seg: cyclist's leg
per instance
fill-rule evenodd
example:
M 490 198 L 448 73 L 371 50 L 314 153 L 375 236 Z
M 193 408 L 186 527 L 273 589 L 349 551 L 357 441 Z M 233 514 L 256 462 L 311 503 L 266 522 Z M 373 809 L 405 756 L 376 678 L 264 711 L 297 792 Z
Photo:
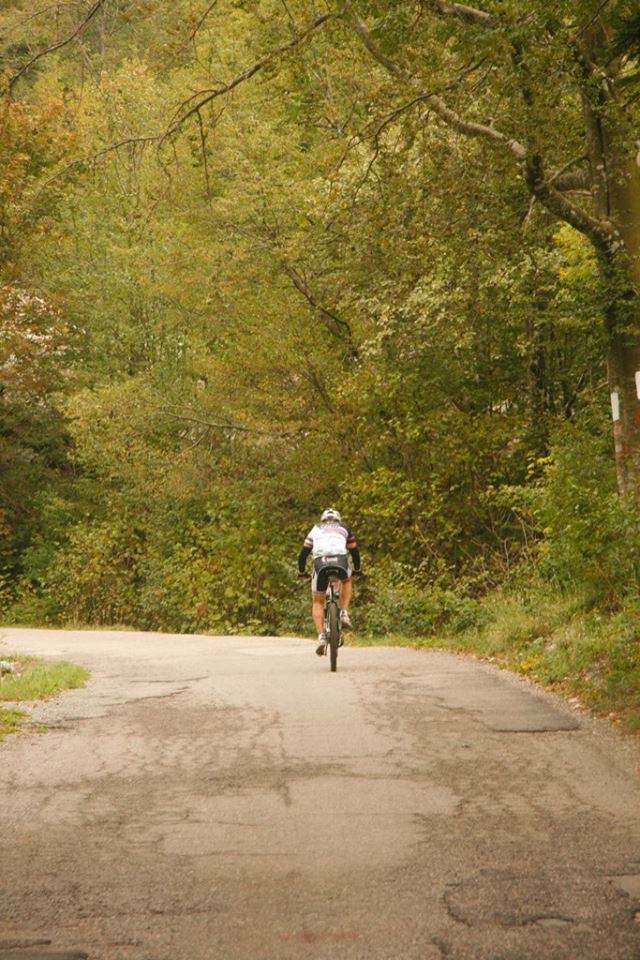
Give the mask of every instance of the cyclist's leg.
M 324 632 L 324 615 L 325 595 L 327 584 L 327 577 L 321 561 L 317 559 L 314 560 L 312 577 L 311 582 L 312 604 L 312 618 L 318 635 Z
M 353 591 L 353 582 L 351 577 L 341 582 L 340 599 L 340 607 L 343 609 L 348 610 Z
M 325 593 L 315 592 L 312 593 L 312 616 L 318 635 L 324 631 L 324 611 Z

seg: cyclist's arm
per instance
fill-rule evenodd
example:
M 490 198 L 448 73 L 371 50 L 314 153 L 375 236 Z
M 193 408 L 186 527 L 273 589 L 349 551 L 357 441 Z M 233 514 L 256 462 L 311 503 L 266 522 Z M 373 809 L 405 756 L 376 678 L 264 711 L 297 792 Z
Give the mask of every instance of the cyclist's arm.
M 354 572 L 359 572 L 361 563 L 360 554 L 356 538 L 351 529 L 347 528 L 348 535 L 347 540 L 347 549 L 351 555 Z
M 303 546 L 298 557 L 298 569 L 299 573 L 304 573 L 305 571 L 306 562 L 307 558 L 312 551 L 312 547 Z

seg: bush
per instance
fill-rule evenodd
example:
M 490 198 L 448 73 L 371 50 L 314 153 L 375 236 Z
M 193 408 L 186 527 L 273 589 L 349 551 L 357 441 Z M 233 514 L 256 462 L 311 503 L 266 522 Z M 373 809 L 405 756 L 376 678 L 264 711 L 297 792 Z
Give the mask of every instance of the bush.
M 540 546 L 539 567 L 541 575 L 563 587 L 586 587 L 592 594 L 595 601 L 607 600 L 614 603 L 626 596 L 637 593 L 640 582 L 640 512 L 635 505 L 619 497 L 607 428 L 596 431 L 589 427 L 567 424 L 556 436 L 542 479 L 531 491 L 531 506 L 546 537 Z
M 120 625 L 173 632 L 274 633 L 302 620 L 301 596 L 292 594 L 295 582 L 288 532 L 273 539 L 273 517 L 247 500 L 242 505 L 223 495 L 211 495 L 209 506 L 191 505 L 190 511 L 166 511 L 156 515 L 116 505 L 107 518 L 76 524 L 62 544 L 47 554 L 33 549 L 16 601 L 5 605 L 5 620 L 30 623 Z
M 457 595 L 454 591 L 445 589 L 437 585 L 423 585 L 412 578 L 412 571 L 398 564 L 393 567 L 386 565 L 383 571 L 370 567 L 371 574 L 362 593 L 361 613 L 358 618 L 367 632 L 374 636 L 389 634 L 404 634 L 418 637 L 444 629 L 452 633 L 457 633 L 472 626 L 479 626 L 488 620 L 488 614 L 483 605 L 477 600 Z

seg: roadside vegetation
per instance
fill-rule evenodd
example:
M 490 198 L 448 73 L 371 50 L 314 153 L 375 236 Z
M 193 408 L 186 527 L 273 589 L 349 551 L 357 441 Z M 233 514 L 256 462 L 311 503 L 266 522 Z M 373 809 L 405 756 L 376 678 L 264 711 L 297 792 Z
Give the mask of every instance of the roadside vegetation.
M 64 661 L 53 663 L 45 663 L 34 657 L 1 654 L 0 659 L 0 702 L 11 703 L 11 707 L 0 707 L 0 740 L 8 733 L 16 732 L 22 724 L 28 721 L 29 713 L 14 704 L 46 699 L 66 690 L 84 686 L 89 676 L 88 672 L 80 666 Z
M 541 585 L 538 590 L 491 597 L 482 613 L 485 624 L 453 632 L 446 624 L 436 632 L 423 634 L 356 635 L 349 640 L 357 645 L 378 644 L 449 650 L 471 655 L 524 676 L 571 700 L 577 706 L 609 719 L 626 732 L 640 733 L 640 658 L 637 626 L 640 607 L 633 603 L 614 612 L 595 607 L 582 595 L 551 592 Z
M 640 732 L 640 512 L 615 492 L 606 445 L 583 427 L 564 425 L 547 458 L 535 467 L 537 478 L 524 487 L 507 492 L 516 513 L 529 529 L 527 550 L 504 583 L 479 596 L 471 596 L 463 583 L 453 590 L 416 588 L 409 578 L 385 578 L 374 587 L 364 587 L 374 595 L 365 609 L 366 633 L 358 635 L 356 642 L 445 648 L 475 655 L 524 675 L 602 716 L 607 716 L 629 732 Z
M 25 711 L 12 708 L 0 708 L 0 741 L 8 734 L 17 732 L 21 724 L 26 720 L 28 716 Z
M 87 2 L 49 6 L 21 0 L 0 9 L 0 330 L 0 616 L 4 623 L 111 626 L 179 632 L 284 634 L 309 631 L 308 591 L 295 587 L 295 558 L 304 535 L 326 506 L 337 506 L 358 534 L 369 579 L 356 590 L 359 634 L 374 641 L 393 636 L 485 654 L 637 726 L 637 613 L 640 608 L 640 412 L 634 374 L 640 367 L 640 172 L 640 19 L 635 0 L 483 1 L 477 5 L 379 0 L 315 3 L 310 0 Z

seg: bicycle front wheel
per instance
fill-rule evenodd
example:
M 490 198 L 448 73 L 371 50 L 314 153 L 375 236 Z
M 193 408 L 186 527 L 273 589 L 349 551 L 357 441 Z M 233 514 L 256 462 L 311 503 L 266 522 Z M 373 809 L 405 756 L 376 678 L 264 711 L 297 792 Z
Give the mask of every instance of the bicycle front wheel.
M 340 626 L 338 608 L 336 603 L 332 602 L 329 606 L 328 616 L 329 636 L 330 666 L 333 673 L 337 670 L 337 660 L 340 637 Z

